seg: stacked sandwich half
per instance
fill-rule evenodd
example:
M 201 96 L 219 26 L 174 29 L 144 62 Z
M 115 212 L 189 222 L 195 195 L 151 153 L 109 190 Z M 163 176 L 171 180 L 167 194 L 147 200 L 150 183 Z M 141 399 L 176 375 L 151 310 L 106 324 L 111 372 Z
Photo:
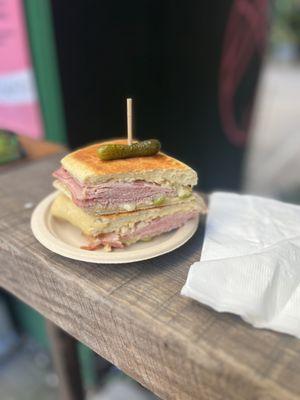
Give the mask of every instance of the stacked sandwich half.
M 84 248 L 92 250 L 103 247 L 108 250 L 112 248 L 121 248 L 141 240 L 149 240 L 161 234 L 180 227 L 190 219 L 198 217 L 199 213 L 205 212 L 205 206 L 202 200 L 193 194 L 192 189 L 197 182 L 197 175 L 195 171 L 181 162 L 162 153 L 153 156 L 103 161 L 98 158 L 97 150 L 101 144 L 95 144 L 71 153 L 62 159 L 60 168 L 53 174 L 56 179 L 53 184 L 60 192 L 53 204 L 51 211 L 54 216 L 67 221 L 79 228 L 89 240 L 89 245 Z

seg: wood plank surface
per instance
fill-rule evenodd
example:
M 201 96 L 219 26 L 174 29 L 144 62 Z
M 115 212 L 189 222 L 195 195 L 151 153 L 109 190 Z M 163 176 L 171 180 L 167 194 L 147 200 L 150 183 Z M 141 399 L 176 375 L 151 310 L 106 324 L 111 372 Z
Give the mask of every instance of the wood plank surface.
M 255 400 L 259 399 L 274 400 L 300 399 L 300 341 L 289 336 L 252 328 L 233 315 L 217 313 L 198 303 L 179 295 L 190 265 L 200 257 L 202 237 L 201 230 L 183 247 L 169 254 L 148 261 L 125 265 L 100 265 L 78 262 L 51 253 L 36 241 L 30 230 L 30 218 L 32 210 L 27 204 L 35 205 L 51 191 L 51 172 L 58 166 L 59 156 L 52 156 L 46 159 L 28 164 L 0 175 L 0 286 L 14 294 L 76 338 L 124 371 L 163 399 L 182 400 L 190 399 L 209 400 Z

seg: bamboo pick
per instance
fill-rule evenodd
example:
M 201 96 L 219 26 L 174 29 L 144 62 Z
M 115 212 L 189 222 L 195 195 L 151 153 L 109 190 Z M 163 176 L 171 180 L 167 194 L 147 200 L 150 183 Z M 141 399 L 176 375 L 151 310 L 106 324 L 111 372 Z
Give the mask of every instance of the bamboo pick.
M 132 128 L 132 98 L 127 98 L 127 139 L 128 145 L 131 145 L 132 143 L 132 135 L 133 137 Z

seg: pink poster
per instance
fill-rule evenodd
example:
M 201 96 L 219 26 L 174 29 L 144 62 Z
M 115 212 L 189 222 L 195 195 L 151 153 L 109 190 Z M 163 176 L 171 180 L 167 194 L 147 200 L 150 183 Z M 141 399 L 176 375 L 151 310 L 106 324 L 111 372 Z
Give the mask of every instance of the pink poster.
M 22 0 L 0 0 L 0 129 L 5 129 L 34 138 L 40 138 L 44 136 L 43 132 L 42 119 L 39 105 L 28 43 L 25 19 Z

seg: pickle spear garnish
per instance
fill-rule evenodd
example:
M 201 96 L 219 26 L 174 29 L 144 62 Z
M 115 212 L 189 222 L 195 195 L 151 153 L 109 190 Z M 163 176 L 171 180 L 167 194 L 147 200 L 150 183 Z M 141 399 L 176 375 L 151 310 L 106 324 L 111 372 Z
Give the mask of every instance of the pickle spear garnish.
M 120 144 L 104 144 L 97 149 L 97 152 L 100 159 L 105 161 L 112 160 L 130 158 L 137 157 L 152 156 L 156 154 L 160 151 L 161 145 L 159 141 L 155 139 L 147 140 L 131 144 L 132 145 Z

